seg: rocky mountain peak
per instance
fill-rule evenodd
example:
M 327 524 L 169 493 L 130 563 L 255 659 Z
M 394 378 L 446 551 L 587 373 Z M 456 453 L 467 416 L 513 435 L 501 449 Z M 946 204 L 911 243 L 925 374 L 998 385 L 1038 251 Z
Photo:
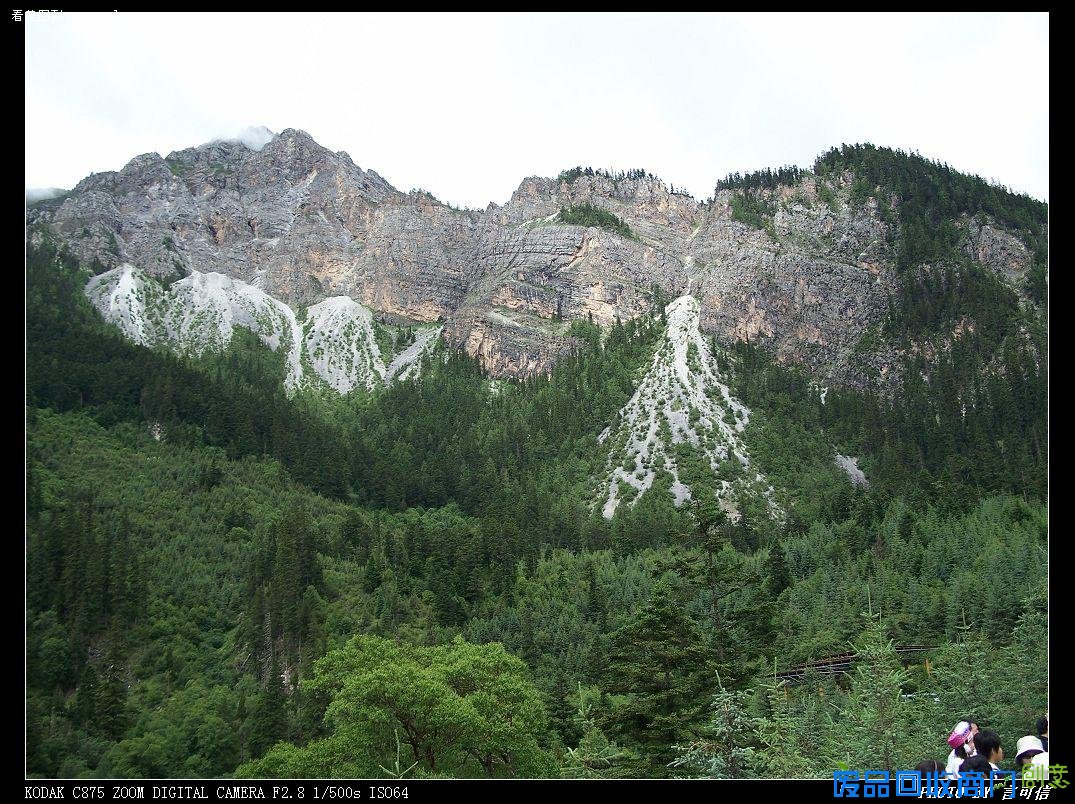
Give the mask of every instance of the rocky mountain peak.
M 330 152 L 302 130 L 289 128 L 275 135 L 267 129 L 174 152 L 136 156 L 119 172 L 88 176 L 67 196 L 31 206 L 27 223 L 52 230 L 83 263 L 99 271 L 127 263 L 168 284 L 196 272 L 226 274 L 297 308 L 344 296 L 370 309 L 380 321 L 442 324 L 445 339 L 475 356 L 495 375 L 524 376 L 544 371 L 574 344 L 566 332 L 573 318 L 607 325 L 647 314 L 656 299 L 682 295 L 689 266 L 701 330 L 721 343 L 749 340 L 830 380 L 852 382 L 862 374 L 860 341 L 882 318 L 901 281 L 896 266 L 898 231 L 892 199 L 860 192 L 846 170 L 821 176 L 801 170 L 756 192 L 725 188 L 704 204 L 643 170 L 618 173 L 578 168 L 550 177 L 526 177 L 503 207 L 492 204 L 483 212 L 455 210 L 423 192 L 401 193 L 374 171 L 360 169 L 345 152 Z M 1027 282 L 1033 255 L 1012 231 L 973 218 L 955 222 L 967 232 L 963 252 L 1015 288 Z M 561 209 L 589 205 L 612 214 L 621 222 L 594 213 L 581 216 L 586 225 L 564 225 Z
M 163 159 L 158 152 L 150 152 L 135 157 L 128 162 L 121 170 L 119 174 L 124 177 L 139 173 L 156 170 L 159 168 L 167 169 Z
M 557 178 L 529 177 L 523 180 L 501 212 L 506 223 L 516 225 L 554 215 L 563 207 L 589 205 L 606 209 L 657 240 L 667 240 L 668 235 L 676 232 L 687 234 L 696 224 L 702 207 L 688 194 L 676 192 L 660 178 L 640 170 L 616 174 L 577 168 L 562 172 Z
M 306 132 L 298 129 L 289 128 L 274 137 L 262 148 L 260 153 L 267 156 L 271 155 L 288 160 L 300 162 L 307 162 L 323 160 L 328 158 L 337 159 L 337 155 L 319 144 Z

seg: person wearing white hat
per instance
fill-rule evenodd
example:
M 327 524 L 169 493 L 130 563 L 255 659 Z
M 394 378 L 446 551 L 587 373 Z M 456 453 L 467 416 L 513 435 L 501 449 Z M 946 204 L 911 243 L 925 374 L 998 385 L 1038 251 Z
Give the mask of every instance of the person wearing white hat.
M 1017 741 L 1016 758 L 1017 762 L 1020 766 L 1031 762 L 1032 758 L 1045 752 L 1042 742 L 1039 738 L 1028 734 Z
M 1042 742 L 1039 738 L 1032 735 L 1021 737 L 1017 744 L 1016 753 L 1017 765 L 1023 776 L 1028 779 L 1032 778 L 1045 782 L 1048 778 L 1048 771 L 1049 765 L 1048 752 L 1044 750 Z

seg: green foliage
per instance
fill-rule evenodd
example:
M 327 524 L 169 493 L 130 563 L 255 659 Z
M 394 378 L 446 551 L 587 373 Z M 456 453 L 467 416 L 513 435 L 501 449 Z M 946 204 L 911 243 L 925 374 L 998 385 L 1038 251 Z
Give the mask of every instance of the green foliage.
M 563 224 L 602 228 L 620 235 L 626 238 L 634 239 L 635 237 L 629 226 L 621 219 L 612 213 L 606 210 L 588 203 L 562 207 L 557 217 L 557 221 Z
M 331 735 L 299 751 L 279 745 L 265 761 L 240 769 L 240 775 L 255 774 L 285 760 L 293 770 L 327 770 L 327 777 L 340 776 L 355 760 L 338 767 L 324 757 L 326 750 L 345 742 L 370 756 L 377 767 L 391 763 L 392 749 L 398 734 L 411 752 L 404 761 L 417 762 L 424 770 L 455 775 L 496 777 L 542 775 L 550 771 L 550 759 L 540 744 L 547 717 L 539 697 L 526 676 L 525 665 L 497 644 L 474 645 L 458 639 L 448 645 L 431 647 L 412 646 L 374 637 L 357 637 L 316 663 L 313 675 L 303 683 L 308 694 L 328 701 L 323 722 Z
M 835 653 L 852 635 L 856 614 L 871 604 L 884 612 L 891 631 L 901 644 L 929 644 L 931 640 L 956 639 L 964 622 L 987 630 L 995 642 L 1005 639 L 1015 624 L 1022 600 L 1044 579 L 1045 508 L 1028 506 L 1022 499 L 1000 498 L 985 501 L 966 515 L 931 511 L 913 516 L 902 502 L 891 503 L 883 518 L 864 528 L 852 521 L 837 525 L 814 522 L 804 534 L 786 537 L 780 548 L 793 583 L 780 595 L 777 652 L 789 662 Z M 967 606 L 966 595 L 982 598 L 980 604 Z
M 972 715 L 982 728 L 996 729 L 1007 743 L 1028 732 L 1047 704 L 1043 587 L 1027 598 L 1019 625 L 1005 639 L 1009 647 L 999 648 L 976 635 L 941 646 L 926 665 L 926 673 L 902 666 L 881 619 L 873 615 L 855 641 L 855 659 L 846 694 L 809 678 L 793 691 L 782 683 L 768 685 L 769 713 L 757 722 L 770 772 L 779 776 L 826 776 L 834 767 L 891 769 L 909 769 L 925 758 L 940 758 L 948 750 L 942 741 L 954 723 Z
M 897 340 L 945 337 L 957 326 L 970 331 L 959 348 L 972 350 L 979 360 L 993 353 L 1006 341 L 1019 340 L 1018 331 L 1039 328 L 1021 312 L 1017 296 L 996 277 L 966 256 L 967 219 L 990 220 L 1017 234 L 1029 248 L 1033 259 L 1023 291 L 1040 306 L 1047 301 L 1048 205 L 929 160 L 915 154 L 864 144 L 833 149 L 820 156 L 815 165 L 820 193 L 830 178 L 852 171 L 851 204 L 862 205 L 869 196 L 877 197 L 881 217 L 894 227 L 897 269 L 902 275 L 897 296 L 891 300 L 886 330 Z M 965 368 L 963 376 L 973 378 L 980 367 L 976 361 Z M 890 197 L 897 202 L 894 210 L 889 207 Z
M 849 170 L 853 171 L 852 202 L 861 204 L 878 186 L 896 194 L 899 199 L 900 239 L 898 244 L 897 267 L 904 271 L 922 263 L 948 258 L 958 251 L 960 234 L 954 223 L 961 215 L 987 214 L 1003 226 L 1016 231 L 1035 249 L 1044 244 L 1041 238 L 1047 224 L 1048 205 L 1029 197 L 988 183 L 979 177 L 960 173 L 943 164 L 926 159 L 917 154 L 875 146 L 868 143 L 832 149 L 819 157 L 814 166 L 815 172 L 823 178 Z
M 315 533 L 331 507 L 326 501 L 294 486 L 272 460 L 231 462 L 216 452 L 157 441 L 148 433 L 123 422 L 107 430 L 85 415 L 40 410 L 35 414 L 27 448 L 42 486 L 42 508 L 27 521 L 28 696 L 48 726 L 26 759 L 33 772 L 55 776 L 67 756 L 77 756 L 87 771 L 113 763 L 116 776 L 208 776 L 230 773 L 246 753 L 287 736 L 289 716 L 269 715 L 257 708 L 270 700 L 257 693 L 257 664 L 230 642 L 244 610 L 246 570 L 274 530 L 272 523 L 294 506 L 292 494 L 304 495 Z M 230 734 L 227 752 L 214 742 L 192 750 L 195 732 Z M 210 711 L 191 703 L 209 695 L 219 698 Z M 243 664 L 255 674 L 252 689 L 241 683 Z M 278 640 L 271 645 L 278 655 L 286 646 Z
M 577 717 L 579 706 L 568 700 L 579 685 L 594 686 L 602 680 L 612 632 L 626 624 L 629 614 L 650 597 L 658 554 L 649 550 L 633 556 L 622 556 L 606 551 L 579 554 L 562 549 L 545 552 L 531 570 L 522 562 L 514 572 L 514 584 L 506 591 L 506 599 L 488 598 L 474 612 L 463 630 L 467 640 L 478 642 L 502 642 L 509 650 L 525 659 L 534 672 L 535 683 L 546 698 L 552 724 L 570 746 L 583 736 Z
M 327 650 L 342 650 L 354 633 L 370 630 L 442 648 L 460 623 L 472 642 L 498 640 L 533 668 L 536 684 L 524 699 L 541 701 L 552 732 L 572 748 L 559 765 L 567 776 L 659 775 L 675 772 L 676 745 L 702 751 L 687 772 L 717 773 L 705 759 L 743 757 L 728 751 L 756 747 L 754 773 L 769 775 L 824 775 L 858 747 L 846 735 L 853 722 L 872 722 L 878 698 L 864 686 L 847 706 L 836 688 L 803 685 L 787 692 L 785 712 L 774 704 L 756 739 L 730 745 L 713 737 L 719 726 L 703 708 L 717 681 L 705 668 L 722 662 L 735 680 L 725 690 L 746 693 L 763 657 L 780 656 L 782 663 L 841 650 L 867 585 L 901 642 L 943 639 L 950 621 L 958 638 L 966 600 L 978 601 L 966 614 L 990 645 L 983 654 L 933 657 L 937 692 L 919 677 L 917 687 L 946 701 L 942 710 L 913 699 L 917 736 L 930 740 L 969 708 L 1010 732 L 1045 705 L 1044 510 L 1019 500 L 993 501 L 964 519 L 912 511 L 900 500 L 868 530 L 855 524 L 870 508 L 817 507 L 813 517 L 852 517 L 787 541 L 780 558 L 743 555 L 727 543 L 738 539 L 718 513 L 697 511 L 699 550 L 650 550 L 633 556 L 556 550 L 517 565 L 505 590 L 501 571 L 484 562 L 502 532 L 459 511 L 364 512 L 313 496 L 291 483 L 275 462 L 229 460 L 219 453 L 163 442 L 124 423 L 106 430 L 86 416 L 36 411 L 31 420 L 30 455 L 40 493 L 39 514 L 29 522 L 28 577 L 51 565 L 43 557 L 56 555 L 59 582 L 30 583 L 28 726 L 29 762 L 35 771 L 136 776 L 220 775 L 245 762 L 241 774 L 298 776 L 373 775 L 417 761 L 396 717 L 324 719 L 342 687 L 309 685 L 315 661 Z M 49 528 L 80 527 L 103 536 L 125 520 L 139 536 L 132 551 L 144 557 L 149 595 L 133 619 L 89 614 L 109 600 L 87 594 L 99 585 L 77 581 L 61 549 L 46 548 Z M 370 668 L 376 651 L 437 691 L 439 658 L 379 643 L 362 654 Z M 485 775 L 482 758 L 454 743 L 411 772 Z M 80 619 L 88 629 L 83 653 L 71 649 L 68 630 Z M 982 668 L 981 684 L 965 688 L 954 680 L 970 663 Z M 78 496 L 79 479 L 93 472 L 98 497 Z M 580 718 L 579 684 L 604 688 L 592 694 Z M 320 574 L 304 568 L 311 534 Z M 661 591 L 652 590 L 662 566 L 675 569 Z M 1028 587 L 1038 596 L 1015 621 Z M 319 677 L 340 681 L 347 672 L 323 669 Z M 298 692 L 281 683 L 284 674 L 301 680 Z M 750 710 L 746 697 L 734 695 L 736 710 Z M 777 612 L 778 640 L 766 631 Z M 243 641 L 247 632 L 261 636 L 260 646 Z M 547 752 L 544 726 L 535 740 Z M 511 772 L 491 759 L 494 774 Z M 464 652 L 468 667 L 482 662 Z
M 576 167 L 575 168 L 564 170 L 557 177 L 557 181 L 560 182 L 574 183 L 579 178 L 584 175 L 592 175 L 592 169 L 588 168 L 584 170 L 582 167 Z
M 634 181 L 645 179 L 655 180 L 655 175 L 641 169 L 635 169 L 613 173 L 600 169 L 576 167 L 561 172 L 557 178 L 557 182 L 573 183 L 583 176 L 590 177 L 602 177 L 610 180 L 615 184 L 625 180 Z
M 672 299 L 669 293 L 659 284 L 655 282 L 650 286 L 651 314 L 659 317 L 662 325 L 666 327 L 667 323 L 665 309 Z
M 1017 609 L 1018 615 L 1010 629 L 1000 637 L 987 638 L 987 633 L 996 628 L 958 628 L 961 634 L 958 640 L 944 645 L 933 658 L 930 674 L 924 687 L 938 700 L 933 712 L 933 731 L 942 731 L 969 715 L 976 717 L 981 727 L 994 730 L 1002 735 L 1006 752 L 1014 759 L 1014 752 L 1009 750 L 1019 736 L 1033 733 L 1032 726 L 1044 712 L 1048 698 L 1048 635 L 1046 611 L 1047 587 L 1043 578 Z M 973 610 L 976 600 L 966 601 Z
M 426 200 L 435 204 L 440 204 L 440 201 L 430 192 L 421 188 L 413 188 L 409 194 Z
M 1032 249 L 1034 260 L 1027 277 L 1026 284 L 1026 293 L 1036 304 L 1044 306 L 1048 298 L 1048 258 L 1047 239 L 1044 233 L 1035 237 Z
M 711 714 L 704 739 L 697 740 L 685 746 L 677 746 L 678 755 L 671 765 L 675 768 L 681 768 L 693 774 L 711 778 L 751 778 L 756 761 L 757 724 L 750 712 L 753 697 L 747 692 L 726 690 L 718 681 L 718 690 L 713 698 L 710 710 Z
M 196 366 L 179 357 L 134 345 L 101 320 L 81 291 L 86 278 L 71 258 L 48 245 L 27 250 L 27 379 L 29 403 L 62 411 L 86 410 L 105 427 L 120 421 L 158 424 L 170 441 L 192 445 L 202 444 L 224 448 L 229 457 L 269 454 L 283 461 L 305 483 L 319 491 L 343 496 L 348 476 L 343 434 L 302 399 L 288 399 L 281 384 L 283 355 L 269 351 L 251 332 L 239 328 L 228 349 Z
M 464 512 L 488 521 L 488 538 L 499 544 L 488 559 L 508 581 L 513 577 L 515 557 L 536 555 L 539 545 L 579 547 L 590 513 L 591 478 L 604 461 L 595 439 L 618 409 L 631 397 L 639 368 L 649 359 L 660 330 L 653 320 L 637 320 L 611 327 L 602 341 L 598 327 L 585 322 L 574 322 L 568 333 L 580 341 L 580 349 L 559 361 L 550 374 L 522 381 L 503 381 L 494 397 L 474 360 L 455 353 L 429 362 L 415 382 L 393 385 L 356 414 L 361 441 L 354 449 L 355 485 L 361 502 L 399 510 L 409 506 L 438 507 L 454 500 Z M 608 547 L 607 540 L 589 547 Z
M 837 204 L 836 198 L 832 190 L 825 181 L 817 181 L 817 193 L 820 200 L 828 206 L 830 210 L 835 211 Z
M 774 778 L 829 778 L 840 761 L 836 755 L 843 744 L 835 721 L 843 694 L 831 680 L 812 672 L 798 687 L 791 687 L 785 682 L 770 678 L 760 686 L 763 712 L 756 722 L 759 744 L 756 756 L 759 764 L 759 776 Z
M 951 724 L 972 712 L 1012 743 L 1047 706 L 1047 433 L 1044 329 L 1003 290 L 958 260 L 904 274 L 929 300 L 901 296 L 884 337 L 913 339 L 956 323 L 970 309 L 976 329 L 935 360 L 907 363 L 905 392 L 895 397 L 830 388 L 823 403 L 817 383 L 746 345 L 729 356 L 732 391 L 752 408 L 745 437 L 754 467 L 767 475 L 786 518 L 771 519 L 760 500 L 742 499 L 734 522 L 715 504 L 713 469 L 687 444 L 676 448 L 681 475 L 706 493 L 674 509 L 664 469 L 649 493 L 608 521 L 593 511 L 593 480 L 622 445 L 598 445 L 597 437 L 631 396 L 662 332 L 657 315 L 606 328 L 578 320 L 567 329 L 575 348 L 546 376 L 491 385 L 471 358 L 437 350 L 415 378 L 374 395 L 331 400 L 281 393 L 282 358 L 241 329 L 228 350 L 192 361 L 132 346 L 103 323 L 81 294 L 87 274 L 49 245 L 29 252 L 27 270 L 27 766 L 31 775 L 143 777 L 262 776 L 361 777 L 561 775 L 572 779 L 678 775 L 827 777 L 838 764 L 901 767 L 938 754 Z M 851 641 L 860 655 L 850 676 L 808 675 L 795 687 L 768 681 L 774 669 L 845 651 Z M 859 457 L 870 488 L 855 489 L 833 462 L 834 450 Z M 927 666 L 899 662 L 891 643 L 936 645 Z M 866 609 L 884 612 L 884 627 L 858 625 Z M 719 475 L 742 482 L 747 474 L 734 458 Z
M 178 178 L 182 178 L 186 171 L 185 166 L 177 160 L 166 157 L 165 162 L 171 173 Z
M 910 272 L 903 278 L 897 296 L 891 301 L 886 330 L 897 337 L 934 332 L 943 327 L 952 327 L 964 319 L 972 320 L 980 345 L 978 349 L 991 351 L 1022 318 L 1017 295 L 995 275 L 975 264 L 965 260 L 957 264 L 923 268 Z
M 160 285 L 164 290 L 168 290 L 176 282 L 182 279 L 187 275 L 182 263 L 177 258 L 173 258 L 171 272 L 160 280 Z
M 846 767 L 893 770 L 914 767 L 936 742 L 915 723 L 913 704 L 903 695 L 909 684 L 909 675 L 900 662 L 891 640 L 887 637 L 881 620 L 871 616 L 857 643 L 854 669 L 850 677 L 850 690 L 840 718 L 839 731 L 841 745 L 833 745 L 834 751 Z
M 579 704 L 575 719 L 581 733 L 577 748 L 568 748 L 560 772 L 561 778 L 588 779 L 626 778 L 637 775 L 640 764 L 638 755 L 610 741 L 598 724 L 605 701 L 599 689 L 584 686 L 580 683 L 574 700 Z
M 109 242 L 108 252 L 118 259 L 120 256 L 119 246 L 114 233 L 110 230 L 106 231 Z
M 198 679 L 185 688 L 177 690 L 161 708 L 143 713 L 137 728 L 137 736 L 128 737 L 113 745 L 102 758 L 97 772 L 116 778 L 211 777 L 228 773 L 239 760 L 240 750 L 235 725 L 234 692 L 223 686 L 208 687 L 204 679 Z
M 738 221 L 754 228 L 772 231 L 772 217 L 775 212 L 774 207 L 757 193 L 736 192 L 731 197 L 730 202 L 733 220 Z
M 725 190 L 744 190 L 773 189 L 781 185 L 788 186 L 796 184 L 809 172 L 795 166 L 789 165 L 773 170 L 769 168 L 744 175 L 737 172 L 728 174 L 725 178 L 718 181 L 715 188 L 715 193 Z
M 747 433 L 748 445 L 764 471 L 783 489 L 801 487 L 817 502 L 823 502 L 805 482 L 816 484 L 824 472 L 826 486 L 835 490 L 830 445 L 843 454 L 870 453 L 871 496 L 881 504 L 896 496 L 910 494 L 964 510 L 984 493 L 1029 493 L 1044 499 L 1047 473 L 1047 366 L 1040 358 L 1046 347 L 1035 332 L 1028 340 L 1011 331 L 1002 341 L 998 353 L 983 353 L 981 339 L 962 338 L 929 366 L 922 356 L 906 359 L 905 384 L 898 395 L 885 395 L 872 387 L 863 392 L 832 388 L 822 403 L 818 388 L 803 371 L 779 365 L 753 344 L 736 345 L 739 368 L 734 379 L 736 395 L 748 405 L 765 411 Z M 807 463 L 817 468 L 803 475 Z
M 705 695 L 716 685 L 712 659 L 702 642 L 701 634 L 684 610 L 684 590 L 671 576 L 658 582 L 649 601 L 630 622 L 613 634 L 604 687 L 613 696 L 610 711 L 605 715 L 603 725 L 647 758 L 649 775 L 660 776 L 668 775 L 667 765 L 675 758 L 673 746 L 690 740 L 698 735 L 704 713 Z

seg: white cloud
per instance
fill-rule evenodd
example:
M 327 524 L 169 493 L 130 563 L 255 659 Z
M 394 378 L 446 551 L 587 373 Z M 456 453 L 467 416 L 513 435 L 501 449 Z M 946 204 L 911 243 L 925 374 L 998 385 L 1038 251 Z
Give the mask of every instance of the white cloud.
M 1048 197 L 1048 15 L 357 15 L 95 14 L 27 14 L 27 186 L 70 186 L 91 171 L 115 170 L 139 153 L 180 149 L 257 126 L 302 128 L 331 150 L 345 150 L 363 167 L 375 169 L 403 191 L 420 185 L 447 202 L 478 207 L 505 200 L 525 175 L 551 175 L 576 164 L 619 169 L 642 167 L 699 196 L 708 195 L 717 177 L 787 163 L 807 165 L 828 146 L 861 141 L 907 148 L 1044 198 Z
M 276 133 L 263 126 L 249 126 L 244 128 L 233 136 L 219 138 L 220 141 L 231 142 L 238 142 L 255 151 L 259 151 L 272 140 Z

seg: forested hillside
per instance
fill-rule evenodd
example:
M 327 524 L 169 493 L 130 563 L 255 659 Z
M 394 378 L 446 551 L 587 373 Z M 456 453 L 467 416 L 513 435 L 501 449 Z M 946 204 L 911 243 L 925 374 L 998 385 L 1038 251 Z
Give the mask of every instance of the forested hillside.
M 859 390 L 826 385 L 749 341 L 727 349 L 709 339 L 730 392 L 751 411 L 741 439 L 772 495 L 740 495 L 731 507 L 699 492 L 678 507 L 661 480 L 606 518 L 600 508 L 610 450 L 599 436 L 617 422 L 666 340 L 668 299 L 655 287 L 649 313 L 602 328 L 584 318 L 565 325 L 574 348 L 544 375 L 491 381 L 474 358 L 439 343 L 415 375 L 375 391 L 285 393 L 285 357 L 242 328 L 226 348 L 195 359 L 135 345 L 102 320 L 82 291 L 91 274 L 47 234 L 27 255 L 27 770 L 34 776 L 133 777 L 273 776 L 822 777 L 838 766 L 903 768 L 947 754 L 944 737 L 969 712 L 1013 744 L 1047 708 L 1047 382 L 1045 210 L 934 165 L 868 147 L 832 151 L 814 165 L 818 180 L 850 170 L 855 193 L 897 193 L 900 289 L 862 351 L 894 344 L 902 380 L 897 394 L 876 375 Z M 1023 294 L 962 256 L 954 221 L 981 212 L 1022 232 L 1037 261 Z M 850 674 L 779 681 L 775 671 L 851 650 L 858 656 Z M 725 180 L 721 188 L 749 194 L 803 177 L 798 169 Z M 709 489 L 720 478 L 682 444 L 674 456 Z M 569 223 L 627 228 L 618 217 L 564 206 Z M 852 482 L 836 456 L 854 456 L 867 482 Z M 905 664 L 895 645 L 926 646 Z M 732 460 L 718 471 L 747 472 Z

